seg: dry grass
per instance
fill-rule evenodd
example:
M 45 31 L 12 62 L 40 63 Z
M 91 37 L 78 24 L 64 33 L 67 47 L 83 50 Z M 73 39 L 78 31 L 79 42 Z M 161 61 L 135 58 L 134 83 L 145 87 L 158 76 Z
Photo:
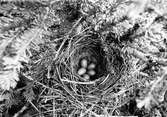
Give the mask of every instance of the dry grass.
M 166 47 L 166 18 L 165 13 L 160 10 L 149 3 L 140 7 L 141 3 L 123 0 L 116 0 L 112 2 L 109 0 L 101 1 L 81 0 L 77 1 L 73 0 L 53 1 L 52 0 L 43 2 L 37 1 L 23 1 L 22 3 L 17 1 L 10 2 L 5 0 L 0 11 L 3 15 L 0 19 L 1 45 L 0 55 L 2 59 L 0 76 L 3 78 L 0 82 L 0 86 L 2 90 L 2 94 L 1 98 L 7 106 L 2 105 L 2 114 L 8 114 L 6 108 L 10 109 L 14 105 L 18 106 L 14 102 L 21 105 L 21 110 L 14 115 L 16 117 L 24 112 L 29 116 L 44 117 L 55 117 L 59 116 L 68 117 L 91 117 L 126 116 L 130 115 L 145 116 L 149 114 L 150 117 L 156 113 L 165 114 L 162 110 L 164 101 L 164 97 L 166 90 Z M 84 81 L 76 72 L 80 59 L 85 56 L 93 57 L 98 60 L 100 74 L 96 80 L 90 81 Z M 131 15 L 133 7 L 128 7 L 132 4 L 139 5 L 140 10 L 135 12 L 135 16 Z M 12 78 L 6 75 L 5 70 L 9 71 L 16 76 Z M 4 81 L 7 81 L 7 87 L 4 86 Z M 137 104 L 130 103 L 136 100 Z M 14 6 L 16 11 L 10 9 Z M 9 5 L 7 10 L 5 5 Z M 5 18 L 9 19 L 5 22 Z M 160 106 L 157 104 L 163 104 Z

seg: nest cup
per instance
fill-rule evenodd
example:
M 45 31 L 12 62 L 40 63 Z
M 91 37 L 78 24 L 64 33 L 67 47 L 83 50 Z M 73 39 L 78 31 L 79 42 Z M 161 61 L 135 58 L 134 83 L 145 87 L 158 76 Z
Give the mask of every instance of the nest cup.
M 128 69 L 127 68 L 128 62 L 128 56 L 125 55 L 127 54 L 122 53 L 120 47 L 117 45 L 112 44 L 108 45 L 99 38 L 93 39 L 90 37 L 86 38 L 72 46 L 73 47 L 69 62 L 72 70 L 73 76 L 79 76 L 77 77 L 73 77 L 69 80 L 74 80 L 78 82 L 79 83 L 70 83 L 70 85 L 67 84 L 70 88 L 72 92 L 76 93 L 75 97 L 82 102 L 88 101 L 89 102 L 93 102 L 98 101 L 102 98 L 103 98 L 107 101 L 109 101 L 110 97 L 111 96 L 107 94 L 114 88 L 112 88 L 117 81 L 123 77 L 127 77 L 126 76 Z M 97 72 L 95 76 L 93 77 L 87 82 L 77 74 L 78 70 L 80 67 L 80 63 L 83 58 L 88 60 L 88 62 L 91 61 L 95 61 L 97 66 L 96 67 Z M 76 89 L 72 88 L 71 87 L 76 87 L 74 88 Z M 93 82 L 88 82 L 90 81 L 92 81 Z
M 96 64 L 96 65 L 95 69 L 96 73 L 95 75 L 90 77 L 89 81 L 93 81 L 97 80 L 103 76 L 105 76 L 107 72 L 106 65 L 107 67 L 107 60 L 105 56 L 105 51 L 103 50 L 103 46 L 100 41 L 101 40 L 98 40 L 94 41 L 88 38 L 87 40 L 83 40 L 83 41 L 79 43 L 82 43 L 78 45 L 81 45 L 76 49 L 75 49 L 74 53 L 71 58 L 71 62 L 72 68 L 74 74 L 78 75 L 77 72 L 80 67 L 81 69 L 81 60 L 86 59 L 88 63 L 88 64 L 92 62 Z M 79 79 L 82 81 L 84 81 L 83 77 Z

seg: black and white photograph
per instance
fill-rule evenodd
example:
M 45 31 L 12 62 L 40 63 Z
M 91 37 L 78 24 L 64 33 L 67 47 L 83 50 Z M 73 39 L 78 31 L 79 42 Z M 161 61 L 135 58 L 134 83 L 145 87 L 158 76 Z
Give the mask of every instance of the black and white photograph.
M 0 0 L 0 117 L 167 117 L 167 0 Z

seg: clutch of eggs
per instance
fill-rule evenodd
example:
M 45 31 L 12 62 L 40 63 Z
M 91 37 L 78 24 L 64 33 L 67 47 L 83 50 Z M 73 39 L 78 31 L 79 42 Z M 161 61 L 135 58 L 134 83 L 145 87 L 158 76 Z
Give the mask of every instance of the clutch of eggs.
M 92 75 L 93 77 L 96 73 L 94 69 L 95 69 L 96 65 L 94 63 L 90 63 L 88 66 L 88 61 L 86 59 L 82 59 L 80 65 L 81 63 L 81 68 L 79 68 L 78 73 L 77 71 L 78 75 L 82 76 L 85 80 L 89 80 Z

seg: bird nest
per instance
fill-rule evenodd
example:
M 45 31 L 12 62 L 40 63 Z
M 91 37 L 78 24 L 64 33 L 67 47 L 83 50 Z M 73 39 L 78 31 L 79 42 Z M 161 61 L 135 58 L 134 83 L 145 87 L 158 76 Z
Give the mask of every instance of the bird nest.
M 70 59 L 70 64 L 72 73 L 74 77 L 73 78 L 69 77 L 69 80 L 72 86 L 77 88 L 76 89 L 72 91 L 77 92 L 79 97 L 82 96 L 84 100 L 89 100 L 96 101 L 93 99 L 97 98 L 97 99 L 104 95 L 104 93 L 109 91 L 111 90 L 113 85 L 122 77 L 127 69 L 125 69 L 128 63 L 125 61 L 127 58 L 120 50 L 118 46 L 112 45 L 107 45 L 104 41 L 103 43 L 101 38 L 94 39 L 93 40 L 91 36 L 87 37 L 74 46 L 74 50 Z M 96 75 L 93 76 L 88 79 L 85 80 L 83 76 L 78 75 L 78 71 L 81 66 L 81 60 L 84 60 L 82 59 L 86 59 L 88 63 L 94 62 L 96 65 L 95 72 L 96 70 Z M 91 98 L 89 97 L 94 96 Z

